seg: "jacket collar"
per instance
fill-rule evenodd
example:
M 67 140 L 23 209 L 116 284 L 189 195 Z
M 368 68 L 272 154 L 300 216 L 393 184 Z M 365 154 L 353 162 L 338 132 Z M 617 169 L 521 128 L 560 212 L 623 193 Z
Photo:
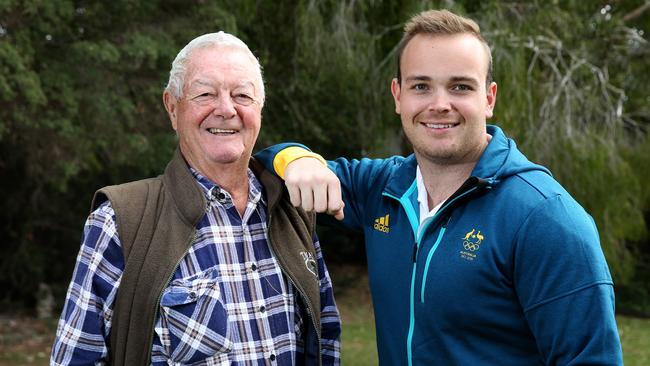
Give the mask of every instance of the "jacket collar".
M 496 175 L 500 167 L 503 166 L 508 157 L 511 148 L 510 141 L 499 127 L 492 125 L 487 125 L 487 132 L 492 138 L 473 170 L 471 175 L 480 178 L 492 181 Z M 386 185 L 384 189 L 385 194 L 396 197 L 402 197 L 413 184 L 416 178 L 417 161 L 413 153 L 405 158 L 400 166 L 396 168 Z
M 487 133 L 492 136 L 490 141 L 473 170 L 471 176 L 488 180 L 494 180 L 500 167 L 504 165 L 509 155 L 511 147 L 510 142 L 512 141 L 507 138 L 503 131 L 499 127 L 492 125 L 487 125 Z
M 171 193 L 171 198 L 181 217 L 187 224 L 194 226 L 204 214 L 207 203 L 205 196 L 195 179 L 192 175 L 185 160 L 182 155 L 178 146 L 173 157 L 166 168 L 163 177 L 163 183 Z
M 269 209 L 274 208 L 281 198 L 285 187 L 284 183 L 281 179 L 264 168 L 263 165 L 253 158 L 250 158 L 249 167 L 260 181 L 266 194 Z
M 384 194 L 398 198 L 403 196 L 406 191 L 412 186 L 415 180 L 417 167 L 417 161 L 414 154 L 411 154 L 404 159 L 399 167 L 398 166 L 389 179 L 384 189 Z
M 207 200 L 200 187 L 190 170 L 180 151 L 180 148 L 177 148 L 172 159 L 166 167 L 163 177 L 163 183 L 171 193 L 171 198 L 180 215 L 185 222 L 190 225 L 195 225 L 205 213 L 205 208 L 207 205 Z M 284 187 L 280 179 L 269 172 L 256 160 L 251 158 L 249 165 L 250 168 L 260 181 L 267 195 L 268 205 L 269 209 L 273 208 L 280 200 Z

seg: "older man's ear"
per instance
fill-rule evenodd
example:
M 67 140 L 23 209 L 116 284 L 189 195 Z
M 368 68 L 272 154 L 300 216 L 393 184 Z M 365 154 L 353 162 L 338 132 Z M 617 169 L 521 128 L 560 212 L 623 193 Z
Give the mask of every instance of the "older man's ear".
M 177 124 L 176 113 L 177 101 L 176 97 L 171 94 L 168 90 L 165 90 L 163 94 L 163 102 L 164 104 L 174 130 L 177 130 Z

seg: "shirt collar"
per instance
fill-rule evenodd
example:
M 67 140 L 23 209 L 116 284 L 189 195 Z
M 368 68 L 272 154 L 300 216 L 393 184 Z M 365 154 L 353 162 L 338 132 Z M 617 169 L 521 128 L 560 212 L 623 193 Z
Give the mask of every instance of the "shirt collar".
M 416 171 L 417 192 L 418 192 L 417 198 L 419 205 L 419 220 L 421 225 L 427 218 L 434 216 L 440 208 L 444 202 L 442 202 L 438 205 L 432 209 L 429 209 L 428 198 L 428 194 L 424 183 L 422 174 L 418 165 Z
M 427 214 L 429 210 L 428 203 L 428 194 L 424 183 L 422 174 L 419 166 L 416 167 L 416 171 L 417 193 L 418 191 L 417 199 L 419 203 L 420 209 L 421 214 L 424 209 Z
M 420 225 L 427 218 L 430 211 L 428 203 L 428 194 L 424 183 L 422 174 L 418 165 L 416 169 L 417 199 L 419 208 L 419 217 Z
M 190 166 L 188 166 L 191 173 L 199 185 L 202 191 L 208 200 L 214 197 L 219 197 L 220 192 L 221 193 L 230 198 L 230 194 L 208 178 L 204 176 L 197 170 Z M 256 204 L 259 202 L 266 203 L 263 196 L 263 187 L 253 172 L 248 167 L 247 174 L 249 182 L 249 190 L 248 199 L 249 203 Z

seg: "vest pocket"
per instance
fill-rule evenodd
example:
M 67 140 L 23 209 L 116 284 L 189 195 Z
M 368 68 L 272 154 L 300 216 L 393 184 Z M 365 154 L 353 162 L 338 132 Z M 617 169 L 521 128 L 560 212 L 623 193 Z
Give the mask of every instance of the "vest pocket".
M 208 271 L 188 279 L 173 280 L 163 292 L 160 304 L 160 318 L 155 329 L 168 359 L 183 364 L 189 364 L 210 358 L 222 359 L 232 348 L 232 344 L 229 323 L 229 316 L 222 301 L 220 288 L 216 276 L 216 271 Z

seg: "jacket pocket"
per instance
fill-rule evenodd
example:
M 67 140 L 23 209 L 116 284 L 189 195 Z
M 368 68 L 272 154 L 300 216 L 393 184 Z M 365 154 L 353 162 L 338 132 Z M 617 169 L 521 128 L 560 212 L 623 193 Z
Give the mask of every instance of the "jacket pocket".
M 216 276 L 217 271 L 211 270 L 189 278 L 172 281 L 162 294 L 160 305 L 160 320 L 155 330 L 160 340 L 167 357 L 172 361 L 184 364 L 189 364 L 210 358 L 221 358 L 232 349 L 232 344 L 229 323 L 229 316 L 225 308 Z

